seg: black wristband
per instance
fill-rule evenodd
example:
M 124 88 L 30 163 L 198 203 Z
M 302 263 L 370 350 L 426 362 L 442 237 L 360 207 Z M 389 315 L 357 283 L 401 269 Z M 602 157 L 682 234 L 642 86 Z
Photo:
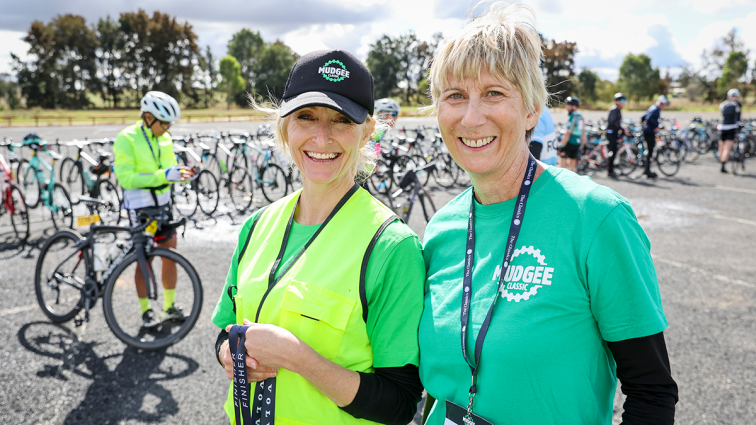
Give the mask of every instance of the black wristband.
M 220 352 L 220 348 L 223 342 L 227 341 L 229 338 L 229 334 L 224 330 L 226 329 L 221 329 L 221 330 L 216 340 L 215 345 L 215 355 L 218 361 L 221 366 L 225 367 L 221 359 Z

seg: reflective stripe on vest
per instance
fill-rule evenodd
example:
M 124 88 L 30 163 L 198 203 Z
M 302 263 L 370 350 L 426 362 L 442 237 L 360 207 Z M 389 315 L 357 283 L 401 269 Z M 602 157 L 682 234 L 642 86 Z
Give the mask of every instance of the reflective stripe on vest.
M 372 349 L 367 333 L 360 293 L 360 275 L 363 258 L 376 233 L 384 228 L 383 224 L 395 214 L 360 187 L 342 207 L 303 254 L 268 294 L 260 311 L 258 322 L 280 326 L 290 331 L 328 359 L 353 371 L 372 373 L 373 358 Z M 253 322 L 262 298 L 267 289 L 269 272 L 278 254 L 288 220 L 299 196 L 299 191 L 270 205 L 258 219 L 238 269 L 237 294 L 241 299 L 241 311 L 244 317 Z M 374 422 L 355 418 L 344 411 L 298 374 L 280 368 L 277 376 L 275 416 L 275 424 L 369 424 Z M 234 419 L 232 386 L 224 408 L 232 423 Z M 238 324 L 242 316 L 236 315 Z

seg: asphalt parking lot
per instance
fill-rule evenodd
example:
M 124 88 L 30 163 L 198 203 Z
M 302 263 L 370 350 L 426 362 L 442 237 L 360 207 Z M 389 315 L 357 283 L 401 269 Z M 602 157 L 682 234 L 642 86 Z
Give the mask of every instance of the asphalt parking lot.
M 178 423 L 215 424 L 227 423 L 221 407 L 229 384 L 212 351 L 218 330 L 210 321 L 212 310 L 221 292 L 239 228 L 245 217 L 236 215 L 224 204 L 218 217 L 200 220 L 189 225 L 178 247 L 201 274 L 205 294 L 202 314 L 194 330 L 182 341 L 164 351 L 145 353 L 127 347 L 112 335 L 98 306 L 93 311 L 90 322 L 78 328 L 72 323 L 52 325 L 37 307 L 33 284 L 36 254 L 53 231 L 50 223 L 33 214 L 32 234 L 26 247 L 15 244 L 7 217 L 0 219 L 0 414 L 1 424 L 118 424 Z M 675 177 L 647 180 L 636 175 L 616 181 L 607 179 L 603 173 L 592 177 L 628 198 L 650 239 L 669 328 L 665 333 L 673 372 L 681 393 L 676 422 L 683 424 L 756 424 L 756 202 L 756 161 L 749 161 L 745 175 L 720 174 L 714 158 L 708 153 L 693 163 L 685 163 Z M 49 127 L 33 129 L 46 138 L 74 139 L 113 137 L 122 126 Z M 256 129 L 258 123 L 178 124 L 172 134 L 215 129 Z M 461 186 L 448 191 L 431 185 L 435 205 L 439 208 L 463 190 Z M 429 119 L 401 119 L 397 126 L 413 128 L 419 124 L 433 124 Z M 32 129 L 0 129 L 0 136 L 19 138 Z M 409 223 L 422 238 L 423 222 L 417 214 Z M 614 423 L 619 423 L 622 397 L 618 395 Z M 670 113 L 682 122 L 694 114 Z M 586 119 L 594 120 L 606 113 L 588 113 Z M 556 121 L 564 121 L 564 115 L 553 114 Z

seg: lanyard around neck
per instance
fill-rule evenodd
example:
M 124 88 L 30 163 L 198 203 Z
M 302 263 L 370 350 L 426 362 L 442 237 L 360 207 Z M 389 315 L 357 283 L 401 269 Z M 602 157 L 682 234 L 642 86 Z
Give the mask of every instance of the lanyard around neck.
M 156 158 L 155 153 L 152 147 L 149 137 L 148 137 L 144 127 L 143 123 L 140 127 L 144 137 L 147 142 L 153 157 L 155 161 L 158 165 L 158 169 L 162 169 L 161 158 L 161 152 L 160 148 L 159 143 L 157 143 L 158 147 L 157 146 L 158 154 Z M 156 138 L 156 143 L 157 141 L 157 136 Z
M 537 163 L 534 157 L 530 155 L 519 193 L 517 198 L 507 239 L 506 248 L 498 284 L 498 288 L 476 339 L 473 365 L 468 358 L 466 342 L 471 304 L 472 290 L 472 280 L 475 246 L 474 207 L 475 201 L 474 188 L 471 192 L 471 201 L 468 219 L 468 230 L 465 257 L 465 264 L 463 280 L 463 290 L 461 314 L 461 339 L 463 356 L 471 371 L 472 376 L 470 392 L 470 400 L 467 413 L 472 414 L 472 400 L 477 391 L 476 378 L 480 365 L 480 359 L 483 343 L 490 325 L 493 310 L 497 300 L 505 288 L 504 280 L 523 222 L 526 205 L 537 167 Z

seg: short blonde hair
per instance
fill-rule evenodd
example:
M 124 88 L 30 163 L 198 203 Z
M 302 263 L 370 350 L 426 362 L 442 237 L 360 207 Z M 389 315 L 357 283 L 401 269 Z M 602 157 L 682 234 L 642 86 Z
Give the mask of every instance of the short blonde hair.
M 445 38 L 433 60 L 428 78 L 433 103 L 429 109 L 437 114 L 440 92 L 449 85 L 449 75 L 458 80 L 475 77 L 479 79 L 481 72 L 484 68 L 496 78 L 505 79 L 513 84 L 522 96 L 527 112 L 539 114 L 543 111 L 548 97 L 543 74 L 540 65 L 543 54 L 541 39 L 535 25 L 535 12 L 529 7 L 522 4 L 510 5 L 504 2 L 495 2 L 490 4 L 482 15 L 472 18 L 459 34 Z
M 253 109 L 263 114 L 267 120 L 272 122 L 274 140 L 277 148 L 286 158 L 289 162 L 291 167 L 296 166 L 293 158 L 288 139 L 287 128 L 288 121 L 293 114 L 281 118 L 280 109 L 280 102 L 273 100 L 273 104 L 267 105 L 258 104 L 252 95 L 248 96 L 249 102 Z M 358 152 L 354 173 L 356 181 L 363 181 L 367 179 L 374 169 L 377 160 L 375 150 L 371 143 L 366 143 Z M 380 129 L 385 129 L 386 124 L 368 115 L 363 124 L 358 124 L 362 129 L 361 139 L 366 136 L 371 137 L 374 133 Z

